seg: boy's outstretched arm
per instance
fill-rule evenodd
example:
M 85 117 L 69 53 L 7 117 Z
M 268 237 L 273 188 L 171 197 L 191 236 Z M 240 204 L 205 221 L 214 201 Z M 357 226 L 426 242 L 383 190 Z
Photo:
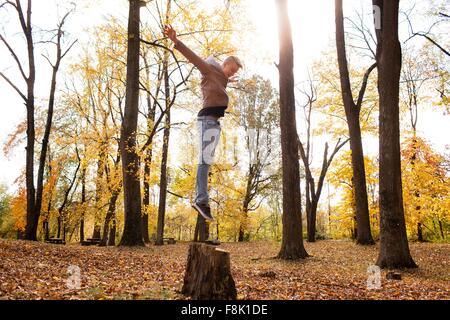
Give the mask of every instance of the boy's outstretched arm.
M 197 67 L 202 74 L 206 74 L 210 71 L 210 67 L 208 63 L 196 54 L 183 43 L 179 40 L 177 38 L 176 32 L 171 25 L 166 25 L 164 30 L 164 34 L 175 44 L 174 48 L 181 52 L 189 61 Z

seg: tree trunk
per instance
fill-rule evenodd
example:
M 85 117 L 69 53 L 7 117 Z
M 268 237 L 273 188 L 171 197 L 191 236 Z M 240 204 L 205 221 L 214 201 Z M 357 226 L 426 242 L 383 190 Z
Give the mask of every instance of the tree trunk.
M 279 71 L 280 91 L 280 118 L 282 157 L 283 193 L 283 232 L 281 248 L 278 257 L 284 259 L 293 259 L 304 258 L 308 256 L 303 244 L 302 226 L 300 196 L 299 158 L 298 152 L 295 110 L 294 82 L 293 65 L 293 49 L 291 29 L 289 20 L 287 4 L 287 0 L 276 0 L 278 10 L 279 18 L 280 54 L 280 61 L 278 67 Z
M 204 218 L 204 217 L 199 214 L 198 215 L 196 225 L 194 233 L 194 242 L 202 242 L 206 241 L 209 237 L 209 225 Z
M 417 235 L 418 239 L 416 239 L 420 242 L 424 242 L 422 225 L 421 220 L 421 206 L 416 204 L 420 204 L 420 198 L 421 196 L 419 191 L 415 189 L 414 194 L 416 201 L 415 211 L 419 221 L 417 224 Z M 413 185 L 417 178 L 415 173 L 416 171 L 415 164 L 417 157 L 417 147 L 416 132 L 416 128 L 413 124 L 413 136 L 414 136 L 413 140 L 414 146 L 413 145 L 414 150 L 413 155 L 412 155 L 410 160 L 411 168 L 413 175 L 412 180 L 413 178 Z
M 55 238 L 60 238 L 61 236 L 62 220 L 63 219 L 59 216 L 58 215 L 57 222 L 57 237 Z
M 115 246 L 116 228 L 116 222 L 114 218 L 111 223 L 111 228 L 110 226 L 108 241 L 107 245 L 110 246 Z
M 28 1 L 28 5 L 26 17 L 26 25 L 22 24 L 23 29 L 27 44 L 28 62 L 29 74 L 26 79 L 27 89 L 26 105 L 27 115 L 27 132 L 26 159 L 26 183 L 27 205 L 27 215 L 24 239 L 29 240 L 37 241 L 36 233 L 38 221 L 35 216 L 35 191 L 36 193 L 34 182 L 34 157 L 35 135 L 34 113 L 35 105 L 34 88 L 36 75 L 33 38 L 31 22 L 31 1 Z M 17 9 L 20 15 L 24 18 L 20 2 L 19 1 Z
M 442 221 L 440 220 L 438 220 L 439 227 L 440 231 L 441 238 L 444 239 L 445 239 L 445 235 L 443 229 Z
M 126 94 L 124 116 L 122 124 L 120 144 L 122 162 L 124 197 L 124 228 L 120 245 L 125 246 L 129 246 L 144 245 L 142 234 L 141 197 L 139 170 L 139 158 L 136 148 L 136 135 L 138 118 L 139 100 L 139 73 L 140 29 L 140 11 L 141 1 L 137 0 L 129 0 L 128 40 L 127 66 L 126 87 Z
M 359 118 L 359 111 L 356 119 L 356 114 L 352 117 L 349 113 L 349 122 L 350 142 L 353 177 L 353 185 L 355 196 L 356 216 L 356 220 L 358 232 L 356 239 L 356 243 L 363 245 L 370 245 L 375 244 L 371 232 L 369 213 L 366 179 L 361 132 Z
M 364 83 L 358 99 L 358 103 L 354 102 L 351 85 L 346 54 L 345 40 L 344 21 L 342 4 L 342 0 L 335 0 L 336 34 L 336 42 L 342 95 L 349 132 L 352 164 L 353 176 L 353 186 L 355 195 L 356 215 L 358 233 L 356 238 L 357 244 L 368 245 L 375 243 L 371 234 L 367 191 L 363 152 L 360 122 L 360 112 L 362 99 L 365 89 L 365 83 Z
M 49 240 L 49 225 L 48 220 L 45 220 L 43 224 L 44 234 L 44 239 L 45 241 Z
M 248 241 L 249 237 L 249 236 L 246 232 L 247 228 L 248 210 L 248 202 L 244 200 L 243 215 L 242 219 L 240 223 L 239 230 L 238 242 Z
M 58 225 L 57 238 L 60 238 L 61 234 L 61 230 L 62 231 L 64 239 L 65 239 L 65 231 L 66 233 L 65 226 L 65 213 L 64 211 L 66 206 L 68 202 L 70 193 L 75 184 L 76 178 L 81 165 L 81 160 L 79 156 L 78 155 L 78 149 L 76 149 L 77 154 L 78 158 L 78 164 L 73 177 L 69 185 L 64 194 L 64 196 L 63 201 L 58 209 Z
M 167 109 L 166 114 L 165 126 L 163 136 L 163 145 L 161 165 L 160 190 L 159 201 L 158 214 L 157 229 L 156 240 L 155 245 L 163 245 L 166 206 L 167 188 L 168 181 L 167 180 L 167 166 L 169 145 L 170 131 L 170 92 L 168 68 L 168 56 L 163 63 L 165 88 L 166 108 Z
M 309 184 L 312 188 L 307 188 L 309 191 L 309 196 L 307 195 L 307 199 L 310 198 L 309 203 L 309 207 L 307 214 L 309 216 L 308 229 L 308 242 L 315 242 L 316 238 L 316 230 L 317 232 L 316 224 L 317 210 L 319 201 L 322 191 L 326 175 L 331 164 L 337 152 L 349 141 L 347 140 L 340 142 L 340 139 L 339 139 L 333 151 L 328 158 L 328 143 L 325 143 L 324 153 L 323 156 L 322 167 L 318 181 L 317 188 L 314 192 L 314 179 L 313 179 L 307 158 L 302 155 L 303 160 L 305 164 L 305 171 L 309 179 L 307 177 L 307 187 Z M 301 148 L 301 154 L 304 154 L 302 145 L 299 139 L 299 145 Z
M 315 201 L 313 201 L 310 208 L 309 218 L 307 224 L 307 230 L 308 242 L 315 242 L 316 238 L 316 225 L 317 207 L 318 203 Z M 307 214 L 308 216 L 308 211 Z
M 101 219 L 103 208 L 102 199 L 104 192 L 104 185 L 105 165 L 107 162 L 107 144 L 105 141 L 101 141 L 99 147 L 97 156 L 98 158 L 97 163 L 96 182 L 95 205 L 96 209 L 94 213 L 94 225 L 93 229 L 92 238 L 101 238 Z
M 81 175 L 81 200 L 82 212 L 80 222 L 80 242 L 83 242 L 85 238 L 84 231 L 84 226 L 85 222 L 84 220 L 85 216 L 85 212 L 86 206 L 85 208 L 86 202 L 86 167 L 83 163 L 83 167 Z
M 102 246 L 106 246 L 108 242 L 108 238 L 110 231 L 110 227 L 111 221 L 113 221 L 115 216 L 116 208 L 116 204 L 120 193 L 120 189 L 114 191 L 109 202 L 108 210 L 105 219 L 103 227 L 103 234 L 102 239 L 99 245 Z
M 99 225 L 95 225 L 93 230 L 92 237 L 92 238 L 96 239 L 100 239 L 101 237 L 101 227 Z
M 38 223 L 42 206 L 42 200 L 44 172 L 50 135 L 52 124 L 54 109 L 56 86 L 57 73 L 58 73 L 61 61 L 63 57 L 63 53 L 61 47 L 61 41 L 63 34 L 62 27 L 64 23 L 65 17 L 62 22 L 59 24 L 57 32 L 56 41 L 57 50 L 56 53 L 56 61 L 55 65 L 52 65 L 52 75 L 48 106 L 47 117 L 44 134 L 42 141 L 39 163 L 38 171 L 37 184 L 36 194 L 35 211 L 35 220 L 36 226 Z
M 151 148 L 148 150 L 144 160 L 145 164 L 144 165 L 144 191 L 143 204 L 145 209 L 142 215 L 142 227 L 143 239 L 146 244 L 150 242 L 149 236 L 148 223 L 148 209 L 150 205 L 150 185 L 148 181 L 150 174 L 150 166 L 152 159 L 152 152 Z
M 244 240 L 244 235 L 242 223 L 241 221 L 239 228 L 238 237 L 238 242 L 243 242 Z
M 189 248 L 188 258 L 182 291 L 183 294 L 189 296 L 195 300 L 235 300 L 237 297 L 237 292 L 235 287 L 235 283 L 231 274 L 230 261 L 230 255 L 228 252 L 206 244 L 192 243 Z
M 36 75 L 33 38 L 31 18 L 32 7 L 31 9 L 32 0 L 28 1 L 26 16 L 24 16 L 20 1 L 15 4 L 10 3 L 16 8 L 27 43 L 28 65 L 29 74 L 26 78 L 21 68 L 21 72 L 24 77 L 27 84 L 27 95 L 26 99 L 27 117 L 27 135 L 26 158 L 26 179 L 27 201 L 27 215 L 25 233 L 25 238 L 29 240 L 37 240 L 37 231 L 42 205 L 43 181 L 47 151 L 52 124 L 56 87 L 56 78 L 59 68 L 62 59 L 72 46 L 70 46 L 64 54 L 61 49 L 61 40 L 64 34 L 62 30 L 65 20 L 69 14 L 68 12 L 58 25 L 56 37 L 56 61 L 54 65 L 52 63 L 52 75 L 49 98 L 47 118 L 40 153 L 37 181 L 37 189 L 35 189 L 34 182 L 34 163 L 35 129 L 35 123 L 34 88 Z
M 418 222 L 420 223 L 417 223 L 417 227 L 418 239 L 419 242 L 424 242 L 423 234 L 422 223 Z
M 259 176 L 257 174 L 257 164 L 249 163 L 249 170 L 247 178 L 246 188 L 246 192 L 244 197 L 243 206 L 243 214 L 242 218 L 240 222 L 238 238 L 238 242 L 243 242 L 245 238 L 245 232 L 247 227 L 248 211 L 249 206 L 250 202 L 254 196 L 252 198 L 252 191 L 256 195 L 254 188 L 258 188 L 258 184 L 255 180 L 259 179 Z M 250 145 L 249 148 L 250 151 Z
M 402 194 L 399 116 L 399 84 L 402 60 L 400 43 L 398 37 L 398 26 L 399 0 L 390 0 L 382 2 L 382 30 L 378 41 L 381 46 L 378 52 L 377 60 L 379 73 L 378 86 L 380 103 L 379 118 L 379 188 L 380 210 L 380 248 L 377 265 L 383 268 L 406 268 L 417 267 L 410 254 L 406 230 Z
M 83 216 L 80 221 L 80 242 L 83 242 L 85 237 L 84 234 L 84 216 Z
M 244 234 L 243 223 L 241 222 L 239 227 L 238 242 L 243 242 L 244 240 Z
M 305 171 L 305 198 L 306 202 L 305 206 L 307 226 L 307 242 L 315 242 L 316 238 L 316 223 L 317 201 L 315 195 L 315 184 L 309 166 L 309 157 L 304 153 L 303 146 L 299 140 L 299 145 L 304 165 Z
M 148 147 L 145 151 L 144 166 L 144 178 L 143 176 L 144 195 L 143 199 L 144 211 L 142 217 L 143 238 L 145 243 L 149 243 L 150 242 L 148 226 L 148 209 L 150 205 L 150 185 L 149 181 L 151 172 L 151 166 L 153 155 L 153 147 L 151 142 Z M 161 82 L 161 78 L 159 75 L 155 91 L 154 99 L 152 104 L 152 97 L 149 91 L 147 93 L 147 133 L 149 136 L 151 135 L 155 125 L 156 108 L 158 96 L 160 91 Z M 150 67 L 146 58 L 144 62 L 146 73 L 146 77 L 148 88 L 150 87 Z M 158 76 L 160 73 L 158 69 Z

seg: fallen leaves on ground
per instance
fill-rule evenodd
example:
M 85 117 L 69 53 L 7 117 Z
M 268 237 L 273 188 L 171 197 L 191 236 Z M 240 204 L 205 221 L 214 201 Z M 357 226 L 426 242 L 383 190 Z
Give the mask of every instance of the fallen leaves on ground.
M 297 261 L 286 261 L 275 259 L 280 244 L 272 242 L 225 243 L 220 246 L 230 252 L 232 271 L 236 284 L 239 299 L 450 299 L 449 276 L 450 244 L 410 243 L 411 253 L 420 268 L 408 270 L 398 270 L 403 280 L 386 280 L 386 269 L 381 272 L 381 289 L 367 289 L 368 267 L 372 266 L 377 256 L 377 246 L 359 246 L 350 241 L 321 241 L 304 245 L 311 257 Z M 179 243 L 172 245 L 133 248 L 113 247 L 84 247 L 74 244 L 66 246 L 24 241 L 0 240 L 0 299 L 186 299 L 180 293 L 182 286 L 189 243 Z M 81 283 L 80 289 L 70 289 L 68 269 L 71 265 L 80 267 Z

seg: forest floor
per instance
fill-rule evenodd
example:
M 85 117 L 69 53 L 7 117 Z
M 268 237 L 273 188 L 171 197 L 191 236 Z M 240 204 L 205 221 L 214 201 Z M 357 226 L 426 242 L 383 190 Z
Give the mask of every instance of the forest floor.
M 420 268 L 409 270 L 399 270 L 402 280 L 386 280 L 386 270 L 381 271 L 381 289 L 367 289 L 368 268 L 376 261 L 378 246 L 362 247 L 348 241 L 327 240 L 304 244 L 311 257 L 300 261 L 283 261 L 275 258 L 280 244 L 273 242 L 225 243 L 220 246 L 231 253 L 232 274 L 235 280 L 239 299 L 450 299 L 450 244 L 410 243 L 412 256 Z M 0 240 L 0 299 L 186 299 L 180 293 L 182 285 L 189 243 L 180 243 L 159 247 L 152 245 L 139 248 L 105 247 L 84 247 L 77 244 L 57 245 L 24 241 Z M 69 274 L 67 268 L 72 265 L 80 267 L 81 286 L 79 290 L 67 288 Z

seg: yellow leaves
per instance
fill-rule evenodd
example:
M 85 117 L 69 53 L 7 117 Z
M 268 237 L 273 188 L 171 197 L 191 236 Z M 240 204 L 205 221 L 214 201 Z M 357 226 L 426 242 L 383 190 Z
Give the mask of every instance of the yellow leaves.
M 439 231 L 431 226 L 436 226 L 436 223 L 442 223 L 450 220 L 450 181 L 447 175 L 443 156 L 433 150 L 425 140 L 413 134 L 412 137 L 407 138 L 402 146 L 402 171 L 403 193 L 405 212 L 405 217 L 408 230 L 413 235 L 417 234 L 417 223 L 421 223 L 425 225 L 425 230 L 431 237 L 440 238 Z
M 351 152 L 349 149 L 334 160 L 327 178 L 331 185 L 336 189 L 336 193 L 340 198 L 339 202 L 334 207 L 333 214 L 331 218 L 332 222 L 331 230 L 334 237 L 350 237 L 352 230 L 355 226 L 355 200 L 352 180 L 353 176 L 351 157 Z M 365 156 L 364 159 L 366 174 L 366 182 L 368 189 L 368 193 L 369 213 L 371 218 L 372 230 L 378 230 L 377 216 L 378 214 L 378 206 L 377 202 L 378 196 L 377 192 L 378 180 L 378 166 L 374 159 Z

